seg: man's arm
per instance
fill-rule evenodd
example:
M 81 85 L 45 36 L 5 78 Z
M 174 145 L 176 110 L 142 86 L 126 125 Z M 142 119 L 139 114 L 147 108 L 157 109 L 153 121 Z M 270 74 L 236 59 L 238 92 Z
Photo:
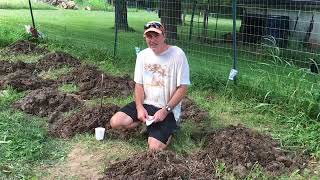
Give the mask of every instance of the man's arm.
M 180 103 L 180 102 L 184 97 L 187 93 L 188 86 L 186 85 L 181 85 L 177 88 L 176 92 L 175 92 L 170 100 L 167 105 L 173 108 L 178 104 Z
M 142 84 L 136 83 L 135 86 L 135 102 L 138 115 L 138 119 L 144 122 L 145 122 L 148 116 L 148 114 L 144 107 L 143 108 L 144 96 L 144 89 Z
M 169 101 L 167 105 L 173 108 L 182 100 L 187 93 L 188 86 L 186 85 L 180 85 L 175 92 L 172 97 Z M 169 113 L 165 108 L 162 108 L 155 113 L 154 117 L 155 121 L 163 121 Z

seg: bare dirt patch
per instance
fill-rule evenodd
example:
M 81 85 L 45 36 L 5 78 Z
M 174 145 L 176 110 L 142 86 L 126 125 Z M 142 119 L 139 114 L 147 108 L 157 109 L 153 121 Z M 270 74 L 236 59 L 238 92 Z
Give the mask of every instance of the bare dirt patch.
M 33 53 L 37 54 L 46 53 L 49 51 L 44 48 L 39 47 L 37 44 L 30 41 L 25 40 L 22 40 L 18 41 L 8 47 L 8 52 L 9 52 L 13 54 L 29 54 Z
M 76 68 L 69 74 L 65 75 L 60 78 L 60 83 L 76 83 L 79 87 L 79 91 L 76 93 L 84 99 L 90 99 L 94 97 L 106 96 L 111 97 L 126 97 L 132 94 L 134 87 L 134 83 L 128 76 L 120 77 L 113 76 L 105 74 L 101 71 L 97 70 L 97 68 L 92 66 L 83 66 Z M 103 83 L 102 80 L 102 73 L 103 75 Z
M 182 100 L 181 115 L 181 119 L 184 120 L 190 120 L 198 123 L 208 118 L 209 117 L 209 113 L 207 111 L 203 110 L 199 107 L 196 104 L 190 97 L 186 97 Z
M 195 155 L 196 159 L 211 167 L 214 160 L 218 160 L 226 164 L 226 167 L 240 177 L 245 177 L 255 165 L 259 165 L 265 169 L 270 175 L 278 175 L 282 173 L 288 172 L 296 168 L 304 168 L 305 164 L 301 157 L 290 155 L 280 148 L 280 145 L 268 135 L 264 135 L 239 125 L 237 126 L 229 126 L 212 133 L 206 137 L 206 146 L 203 151 L 200 152 Z
M 30 92 L 27 96 L 13 104 L 14 107 L 23 111 L 27 113 L 43 117 L 48 116 L 53 113 L 62 112 L 66 112 L 71 110 L 81 105 L 82 104 L 80 100 L 75 97 L 74 96 L 59 92 L 57 89 L 49 88 L 45 88 L 36 90 Z
M 72 149 L 68 155 L 63 161 L 58 163 L 54 165 L 45 164 L 39 167 L 36 171 L 39 175 L 39 179 L 44 180 L 63 179 L 92 180 L 96 180 L 102 178 L 104 174 L 105 167 L 113 162 L 130 157 L 135 154 L 141 151 L 141 149 L 138 149 L 132 146 L 128 143 L 126 143 L 119 141 L 98 141 L 94 140 L 84 141 L 82 140 L 73 145 Z
M 81 64 L 80 60 L 79 60 L 76 58 L 67 53 L 58 51 L 59 52 L 50 53 L 39 59 L 39 60 L 36 66 L 38 68 L 36 69 L 46 70 L 58 68 L 65 66 L 73 67 L 78 66 Z
M 58 164 L 51 168 L 45 167 L 42 168 L 46 170 L 40 170 L 42 171 L 46 171 L 47 176 L 40 177 L 40 179 L 46 179 L 50 180 L 55 179 L 74 179 L 85 180 L 92 179 L 92 180 L 101 178 L 103 175 L 100 168 L 102 166 L 105 152 L 101 151 L 96 151 L 91 153 L 87 151 L 85 146 L 80 144 L 76 144 L 68 155 L 64 164 Z
M 49 133 L 56 137 L 65 138 L 69 138 L 79 133 L 86 133 L 84 132 L 94 133 L 94 129 L 97 127 L 105 127 L 108 134 L 108 130 L 111 129 L 109 122 L 110 118 L 119 110 L 118 106 L 111 104 L 107 104 L 102 106 L 85 107 L 81 108 L 78 112 L 76 112 L 69 116 L 65 117 L 60 115 L 50 120 L 51 124 L 49 126 Z
M 10 86 L 19 91 L 32 90 L 38 89 L 42 87 L 47 87 L 56 85 L 55 84 L 55 82 L 51 80 L 46 80 L 39 77 L 35 74 L 27 70 L 18 70 L 13 73 L 11 73 L 7 75 L 1 80 L 0 85 L 1 88 L 5 88 L 8 86 Z
M 200 167 L 194 163 L 191 164 L 187 159 L 174 153 L 170 151 L 161 151 L 159 152 L 147 152 L 138 154 L 126 160 L 115 163 L 105 170 L 105 176 L 101 179 L 105 180 L 118 179 L 148 179 L 152 180 L 161 179 L 196 179 L 201 178 L 210 179 L 214 179 L 213 175 L 204 171 L 201 169 L 195 169 Z

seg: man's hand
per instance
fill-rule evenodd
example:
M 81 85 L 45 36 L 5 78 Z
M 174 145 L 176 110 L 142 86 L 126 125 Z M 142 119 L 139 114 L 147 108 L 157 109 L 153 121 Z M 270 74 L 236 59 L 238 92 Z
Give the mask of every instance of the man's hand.
M 148 114 L 145 108 L 143 106 L 139 108 L 137 108 L 138 118 L 140 121 L 145 122 L 147 119 L 148 118 Z
M 159 110 L 154 114 L 154 122 L 158 122 L 162 121 L 166 118 L 169 113 L 166 109 L 163 108 Z

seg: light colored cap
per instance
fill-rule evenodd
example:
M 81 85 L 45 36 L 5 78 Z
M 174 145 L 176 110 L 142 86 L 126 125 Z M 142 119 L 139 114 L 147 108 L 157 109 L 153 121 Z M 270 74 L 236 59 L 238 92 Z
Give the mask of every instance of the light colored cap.
M 163 25 L 159 22 L 155 21 L 150 21 L 152 22 L 149 22 L 144 25 L 144 30 L 145 28 L 144 34 L 148 33 L 146 32 L 150 32 L 152 31 L 157 33 L 160 34 L 165 32 L 165 29 Z

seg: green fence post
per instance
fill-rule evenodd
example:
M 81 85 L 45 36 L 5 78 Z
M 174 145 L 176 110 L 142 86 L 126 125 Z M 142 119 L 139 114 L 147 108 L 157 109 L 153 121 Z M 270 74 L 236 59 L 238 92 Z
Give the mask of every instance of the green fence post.
M 32 20 L 33 28 L 36 28 L 35 25 L 33 14 L 31 2 L 31 0 L 29 0 L 29 7 L 31 15 Z
M 237 39 L 236 32 L 237 34 L 236 22 L 237 10 L 236 12 L 237 4 L 236 0 L 233 0 L 232 3 L 232 7 L 233 23 L 233 69 L 236 70 L 237 70 L 238 57 L 237 50 Z M 235 84 L 237 84 L 237 79 L 235 75 L 234 80 Z

